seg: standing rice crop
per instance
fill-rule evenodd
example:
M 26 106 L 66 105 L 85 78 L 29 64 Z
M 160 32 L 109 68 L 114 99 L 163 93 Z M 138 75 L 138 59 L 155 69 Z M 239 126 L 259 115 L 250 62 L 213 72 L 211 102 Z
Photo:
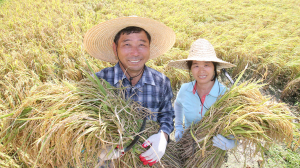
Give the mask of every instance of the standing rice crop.
M 31 89 L 32 88 L 41 84 L 42 83 L 39 79 L 38 75 L 37 75 L 32 71 L 27 71 L 15 70 L 17 71 L 12 71 L 0 76 L 1 80 L 0 81 L 0 103 L 11 109 L 18 107 L 25 98 Z
M 212 140 L 213 136 L 220 134 L 226 137 L 233 135 L 237 141 L 238 140 L 245 150 L 249 150 L 249 145 L 254 147 L 254 149 L 249 157 L 255 156 L 259 152 L 261 153 L 273 144 L 283 142 L 290 146 L 292 142 L 296 130 L 296 126 L 292 121 L 294 118 L 285 104 L 272 101 L 270 97 L 263 96 L 259 89 L 264 85 L 257 82 L 251 82 L 244 82 L 239 85 L 235 85 L 227 92 L 208 110 L 203 118 L 199 123 L 191 125 L 189 129 L 185 133 L 181 141 L 179 142 L 184 150 L 182 154 L 185 161 L 185 167 L 220 167 L 223 163 L 226 152 L 225 151 L 213 146 Z

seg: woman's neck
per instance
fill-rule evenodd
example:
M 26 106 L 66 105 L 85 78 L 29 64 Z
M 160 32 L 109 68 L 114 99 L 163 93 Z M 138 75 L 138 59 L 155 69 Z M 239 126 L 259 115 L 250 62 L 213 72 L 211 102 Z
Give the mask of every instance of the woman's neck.
M 215 82 L 216 81 L 211 81 L 207 83 L 206 84 L 200 83 L 197 82 L 197 92 L 200 98 L 204 96 L 205 95 L 209 94 L 209 93 L 211 90 Z

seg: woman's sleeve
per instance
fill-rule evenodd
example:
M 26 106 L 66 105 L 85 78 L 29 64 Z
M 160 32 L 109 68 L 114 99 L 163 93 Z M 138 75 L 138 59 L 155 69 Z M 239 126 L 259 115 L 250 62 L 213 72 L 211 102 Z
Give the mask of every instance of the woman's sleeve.
M 183 106 L 177 101 L 176 100 L 174 104 L 175 118 L 175 128 L 183 128 Z
M 181 139 L 184 131 L 183 126 L 183 118 L 184 114 L 183 113 L 183 107 L 181 103 L 176 99 L 176 100 L 174 104 L 175 118 L 175 140 L 178 141 Z

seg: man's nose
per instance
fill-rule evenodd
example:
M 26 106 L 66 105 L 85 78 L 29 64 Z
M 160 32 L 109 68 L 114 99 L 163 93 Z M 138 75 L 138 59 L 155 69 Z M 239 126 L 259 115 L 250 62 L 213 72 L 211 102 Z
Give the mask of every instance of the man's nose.
M 138 47 L 134 46 L 133 48 L 132 46 L 131 55 L 136 56 L 140 55 L 139 54 L 139 52 Z

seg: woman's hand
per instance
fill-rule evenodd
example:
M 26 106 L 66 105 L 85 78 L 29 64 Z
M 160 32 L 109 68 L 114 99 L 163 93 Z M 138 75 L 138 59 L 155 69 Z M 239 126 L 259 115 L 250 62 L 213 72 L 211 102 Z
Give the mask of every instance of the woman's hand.
M 219 134 L 216 136 L 214 136 L 212 142 L 213 140 L 213 146 L 215 146 L 223 150 L 228 150 L 233 148 L 237 146 L 238 144 L 237 140 L 235 140 L 233 135 L 229 135 L 229 138 L 231 139 L 228 139 L 223 136 Z

